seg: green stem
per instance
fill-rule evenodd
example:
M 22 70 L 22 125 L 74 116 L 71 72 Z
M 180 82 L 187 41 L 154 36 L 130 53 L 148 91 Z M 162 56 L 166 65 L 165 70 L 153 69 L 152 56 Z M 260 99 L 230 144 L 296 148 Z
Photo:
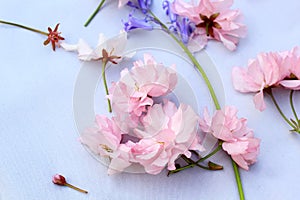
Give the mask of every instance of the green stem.
M 205 72 L 199 63 L 195 58 L 193 55 L 184 44 L 184 43 L 179 40 L 175 35 L 171 34 L 170 34 L 171 36 L 181 47 L 191 60 L 198 70 L 203 78 L 208 88 L 213 101 L 215 106 L 217 110 L 220 110 L 221 108 L 217 98 L 214 90 Z
M 168 172 L 168 175 L 176 173 L 181 171 L 187 169 L 194 167 L 196 165 L 193 165 L 189 164 L 191 165 L 187 165 L 183 167 L 181 167 L 179 168 Z
M 222 142 L 219 142 L 219 143 L 216 149 L 215 149 L 210 153 L 204 157 L 196 161 L 196 163 L 202 162 L 203 161 L 214 155 L 220 150 L 222 149 Z
M 97 14 L 102 7 L 105 1 L 106 0 L 102 0 L 96 9 L 86 22 L 84 25 L 86 28 L 89 24 Z
M 81 189 L 68 183 L 63 184 L 68 187 L 73 189 L 82 193 L 86 193 L 87 195 L 88 191 Z
M 102 77 L 105 89 L 106 95 L 109 95 L 109 92 L 106 79 L 105 70 L 107 63 L 107 62 L 103 60 L 102 63 Z M 108 111 L 111 112 L 112 112 L 111 104 L 110 99 L 107 99 L 108 105 Z
M 294 131 L 300 134 L 300 122 L 296 111 L 294 106 L 293 99 L 294 90 L 291 90 L 290 95 L 290 105 L 295 118 L 295 121 L 291 119 L 291 120 L 294 124 L 296 128 L 295 128 L 291 131 Z
M 44 35 L 48 36 L 48 33 L 44 32 L 45 31 L 40 31 L 40 30 L 29 27 L 15 23 L 11 22 L 7 22 L 7 21 L 0 20 L 0 23 L 9 25 L 14 26 L 25 29 L 31 31 Z
M 284 120 L 293 128 L 296 129 L 296 128 L 288 119 L 284 114 L 278 104 L 273 94 L 272 89 L 268 89 L 270 90 L 267 90 L 267 92 L 270 96 L 275 106 Z
M 235 179 L 236 177 L 236 182 L 238 189 L 240 200 L 244 200 L 245 198 L 243 190 L 243 188 L 240 176 L 239 170 L 237 165 L 231 158 L 233 169 L 234 169 Z
M 300 126 L 299 121 L 299 119 L 296 112 L 293 102 L 293 98 L 294 90 L 291 90 L 290 95 L 290 103 L 292 111 L 295 117 L 296 123 L 297 121 L 298 126 Z
M 184 155 L 180 156 L 190 165 L 197 166 L 203 169 L 212 170 L 210 168 L 199 164 L 191 159 L 188 158 Z
M 209 170 L 213 170 L 208 167 L 198 164 L 198 163 L 203 161 L 216 154 L 221 148 L 221 146 L 222 142 L 219 142 L 219 144 L 216 149 L 215 149 L 210 153 L 204 157 L 196 161 L 194 161 L 190 159 L 183 155 L 180 157 L 183 158 L 188 164 L 188 165 L 171 171 L 168 173 L 176 173 L 185 169 L 191 168 L 195 166 L 197 166 L 203 169 Z

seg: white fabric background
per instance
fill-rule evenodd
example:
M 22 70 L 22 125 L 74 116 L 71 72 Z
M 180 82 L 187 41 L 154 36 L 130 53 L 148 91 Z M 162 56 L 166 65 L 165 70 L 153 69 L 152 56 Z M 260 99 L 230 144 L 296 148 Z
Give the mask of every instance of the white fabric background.
M 0 24 L 0 139 L 0 200 L 44 200 L 87 199 L 91 200 L 102 199 L 179 199 L 239 199 L 230 161 L 225 154 L 219 153 L 213 160 L 224 165 L 224 171 L 213 172 L 196 169 L 187 170 L 167 178 L 164 173 L 157 176 L 148 175 L 124 174 L 113 176 L 106 175 L 106 168 L 92 157 L 77 140 L 78 136 L 74 120 L 72 103 L 74 84 L 82 63 L 77 59 L 75 54 L 64 52 L 61 48 L 52 53 L 50 46 L 43 47 L 44 36 Z M 234 8 L 240 9 L 244 15 L 244 22 L 248 28 L 248 36 L 240 41 L 237 51 L 231 52 L 224 48 L 221 43 L 209 42 L 206 50 L 214 62 L 224 84 L 227 105 L 235 105 L 239 110 L 239 116 L 248 118 L 248 124 L 255 132 L 257 137 L 261 138 L 261 151 L 258 162 L 247 171 L 240 170 L 245 193 L 247 199 L 297 199 L 300 195 L 299 176 L 300 136 L 288 132 L 289 128 L 281 118 L 269 100 L 267 100 L 267 109 L 263 112 L 255 111 L 251 96 L 235 92 L 231 83 L 231 70 L 233 66 L 245 66 L 249 58 L 255 57 L 259 52 L 288 50 L 299 44 L 300 26 L 298 22 L 300 3 L 293 0 L 280 1 L 276 0 L 255 1 L 245 0 L 234 2 Z M 121 19 L 125 19 L 129 10 L 117 10 L 117 2 L 108 3 L 87 28 L 83 27 L 85 21 L 98 5 L 99 0 L 36 1 L 32 0 L 19 1 L 15 0 L 8 1 L 0 0 L 0 19 L 16 22 L 45 30 L 49 26 L 54 27 L 57 22 L 61 23 L 60 29 L 69 43 L 76 43 L 80 37 L 92 44 L 96 43 L 99 32 L 109 36 L 116 35 L 122 27 Z M 69 182 L 88 190 L 90 194 L 86 195 L 52 184 L 51 178 L 56 173 L 62 173 Z M 161 1 L 154 1 L 155 10 L 160 9 Z M 281 101 L 285 102 L 286 94 L 281 94 Z M 285 105 L 287 112 L 289 105 Z

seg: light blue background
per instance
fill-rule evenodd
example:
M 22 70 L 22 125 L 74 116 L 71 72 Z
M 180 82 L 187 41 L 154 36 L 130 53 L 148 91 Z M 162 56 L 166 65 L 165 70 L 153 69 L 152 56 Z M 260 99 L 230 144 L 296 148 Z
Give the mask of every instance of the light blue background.
M 87 199 L 91 200 L 108 199 L 208 199 L 212 200 L 239 199 L 230 161 L 225 154 L 219 153 L 213 160 L 224 165 L 225 170 L 217 172 L 204 171 L 194 168 L 167 178 L 164 173 L 157 176 L 148 175 L 122 174 L 114 176 L 106 176 L 106 168 L 97 161 L 80 145 L 74 120 L 72 103 L 74 84 L 82 63 L 77 59 L 76 55 L 59 49 L 52 53 L 50 46 L 43 47 L 44 36 L 0 24 L 0 160 L 0 195 L 3 200 L 46 200 Z M 267 109 L 263 112 L 256 111 L 252 102 L 252 95 L 246 95 L 235 92 L 231 83 L 231 70 L 233 66 L 245 66 L 248 59 L 256 56 L 259 52 L 288 50 L 299 44 L 300 28 L 298 21 L 300 17 L 299 2 L 292 0 L 281 1 L 277 0 L 246 0 L 234 2 L 234 7 L 240 9 L 244 16 L 244 22 L 248 28 L 248 36 L 240 41 L 238 48 L 235 52 L 228 51 L 221 43 L 209 42 L 206 51 L 213 60 L 225 86 L 226 104 L 238 107 L 240 117 L 249 118 L 248 124 L 255 132 L 257 137 L 261 138 L 261 152 L 257 163 L 247 171 L 240 170 L 247 199 L 297 199 L 300 195 L 299 176 L 300 136 L 288 133 L 289 128 L 283 121 L 269 100 L 267 100 Z M 20 1 L 14 0 L 8 1 L 0 0 L 0 19 L 16 22 L 38 28 L 46 31 L 48 26 L 54 27 L 60 21 L 60 28 L 67 42 L 76 43 L 81 37 L 91 44 L 96 43 L 99 32 L 109 36 L 115 36 L 122 27 L 121 19 L 126 19 L 128 9 L 118 10 L 116 1 L 110 1 L 87 28 L 83 27 L 85 21 L 98 5 L 98 0 L 35 1 L 31 0 Z M 85 195 L 69 189 L 53 185 L 50 178 L 56 173 L 62 173 L 69 182 L 88 190 L 89 194 Z M 160 11 L 161 1 L 154 1 L 155 11 Z M 282 94 L 280 102 L 285 103 L 286 94 Z M 284 105 L 286 111 L 288 112 L 288 105 Z

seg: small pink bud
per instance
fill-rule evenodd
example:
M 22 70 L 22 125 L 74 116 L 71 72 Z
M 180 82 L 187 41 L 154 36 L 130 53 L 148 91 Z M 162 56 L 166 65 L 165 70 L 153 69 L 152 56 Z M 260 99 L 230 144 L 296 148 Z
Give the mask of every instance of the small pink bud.
M 87 191 L 74 186 L 66 182 L 66 180 L 64 176 L 57 174 L 53 176 L 52 181 L 54 184 L 62 186 L 66 186 L 73 189 L 83 193 L 88 193 Z
M 57 174 L 53 176 L 52 182 L 55 184 L 64 186 L 66 183 L 66 179 L 61 175 Z

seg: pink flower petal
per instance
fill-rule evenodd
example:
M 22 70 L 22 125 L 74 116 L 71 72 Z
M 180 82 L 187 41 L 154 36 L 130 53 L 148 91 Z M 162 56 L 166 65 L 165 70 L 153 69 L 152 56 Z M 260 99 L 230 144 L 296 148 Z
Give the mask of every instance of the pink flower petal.
M 201 50 L 207 45 L 208 39 L 206 35 L 206 34 L 205 30 L 201 29 L 197 30 L 195 30 L 195 32 L 191 35 L 187 45 L 189 50 L 194 53 L 195 52 L 197 52 Z
M 293 90 L 300 90 L 300 80 L 282 80 L 284 81 L 280 81 L 279 84 L 285 88 Z
M 247 162 L 243 157 L 242 155 L 235 155 L 231 156 L 233 160 L 238 164 L 236 165 L 240 165 L 238 166 L 245 170 L 249 170 L 249 167 Z
M 223 149 L 228 152 L 228 154 L 232 155 L 245 154 L 247 151 L 248 146 L 248 142 L 246 141 L 239 141 L 231 143 L 225 142 L 223 143 L 222 146 Z
M 199 13 L 201 13 L 201 9 L 202 10 L 200 6 L 194 6 L 196 5 L 189 3 L 187 3 L 183 0 L 175 0 L 171 7 L 173 12 L 179 15 L 183 16 L 187 16 L 191 21 L 196 23 L 199 22 Z
M 265 110 L 266 107 L 264 99 L 264 95 L 263 91 L 261 91 L 255 95 L 253 99 L 256 109 L 260 110 L 261 111 Z

